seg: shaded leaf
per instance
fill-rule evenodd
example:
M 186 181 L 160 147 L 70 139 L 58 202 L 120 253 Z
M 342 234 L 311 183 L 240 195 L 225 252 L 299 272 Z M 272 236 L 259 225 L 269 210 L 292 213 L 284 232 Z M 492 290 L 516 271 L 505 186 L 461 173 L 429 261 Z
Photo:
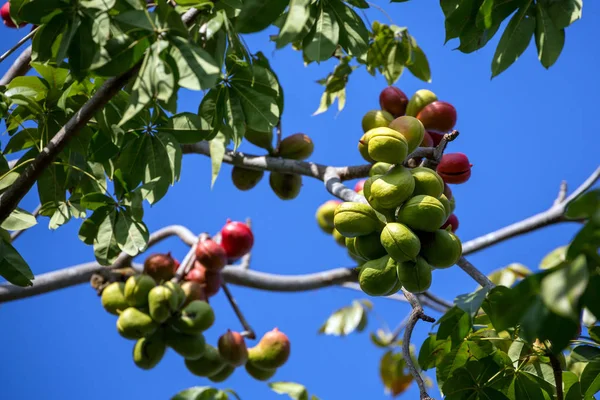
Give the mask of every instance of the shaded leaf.
M 536 31 L 535 36 L 538 53 L 538 57 L 540 61 L 545 68 L 548 68 L 554 64 L 560 55 L 564 46 L 565 38 L 565 34 L 564 29 L 560 29 L 556 28 L 545 7 L 542 3 L 536 3 Z
M 313 27 L 303 41 L 303 47 L 304 55 L 310 60 L 318 62 L 328 60 L 333 54 L 339 42 L 339 27 L 338 22 L 330 10 L 320 3 L 320 9 L 317 18 Z
M 362 332 L 366 326 L 368 321 L 367 316 L 367 312 L 372 308 L 371 303 L 365 300 L 360 301 L 354 300 L 351 305 L 339 309 L 334 312 L 320 328 L 318 332 L 326 335 L 345 336 L 355 331 Z
M 6 279 L 9 282 L 17 286 L 23 287 L 32 286 L 32 281 L 34 278 L 33 274 L 27 263 L 12 245 L 2 237 L 0 237 L 0 275 Z
M 288 0 L 245 0 L 238 16 L 237 17 L 235 28 L 240 33 L 250 33 L 262 31 L 271 25 L 283 12 L 288 4 Z
M 580 299 L 586 289 L 588 282 L 588 269 L 585 256 L 581 255 L 572 262 L 554 270 L 541 281 L 541 296 L 546 306 L 555 313 L 564 317 L 571 318 L 578 321 L 580 312 Z

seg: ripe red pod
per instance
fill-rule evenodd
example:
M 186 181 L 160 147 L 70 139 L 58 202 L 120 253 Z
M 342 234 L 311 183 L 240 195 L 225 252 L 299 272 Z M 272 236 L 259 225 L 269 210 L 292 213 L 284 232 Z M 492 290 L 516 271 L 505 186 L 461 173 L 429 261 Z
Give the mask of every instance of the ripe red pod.
M 427 130 L 434 130 L 442 132 L 447 132 L 454 128 L 457 120 L 457 116 L 456 109 L 450 103 L 442 101 L 434 101 L 423 108 L 417 116 Z
M 233 261 L 238 259 L 248 253 L 252 248 L 254 241 L 253 233 L 249 227 L 245 223 L 237 221 L 232 221 L 228 219 L 226 224 L 221 231 L 221 245 L 226 253 L 228 260 Z
M 195 251 L 197 260 L 210 271 L 220 271 L 227 263 L 227 255 L 223 247 L 211 239 L 206 239 L 206 240 L 198 242 Z
M 443 194 L 445 195 L 448 200 L 451 200 L 453 196 L 452 190 L 451 190 L 450 186 L 446 183 L 444 183 L 444 190 Z
M 159 254 L 159 253 L 150 255 L 145 261 L 143 271 L 146 274 L 151 276 L 156 282 L 167 281 L 174 277 L 177 265 L 170 252 L 165 254 Z
M 221 357 L 232 365 L 238 367 L 244 365 L 248 358 L 248 350 L 243 336 L 239 333 L 228 330 L 225 334 L 221 335 L 218 341 L 218 350 Z
M 407 107 L 409 100 L 405 93 L 398 88 L 393 86 L 389 86 L 382 90 L 379 97 L 379 101 L 381 109 L 390 113 L 396 118 L 405 115 Z
M 472 165 L 465 154 L 461 153 L 450 153 L 448 154 L 444 154 L 437 168 L 438 173 L 446 183 L 453 184 L 458 184 L 466 182 L 470 178 Z
M 444 135 L 444 134 L 438 132 L 430 131 L 426 131 L 432 139 L 432 146 L 435 147 L 440 143 Z
M 364 185 L 366 181 L 366 179 L 364 179 L 357 182 L 354 188 L 354 191 L 358 193 L 359 192 L 363 190 Z
M 209 271 L 200 263 L 196 260 L 194 263 L 194 268 L 186 275 L 185 280 L 190 281 L 196 282 L 202 285 L 205 293 L 207 297 L 211 297 L 218 293 L 220 289 L 222 281 L 222 277 L 220 272 L 213 272 Z
M 420 147 L 432 147 L 434 146 L 434 142 L 432 138 L 432 137 L 428 131 L 425 131 L 423 139 L 420 145 Z
M 10 14 L 10 3 L 7 1 L 0 9 L 0 17 L 2 18 L 4 25 L 10 28 L 17 28 L 16 24 L 12 21 Z M 18 26 L 21 27 L 27 25 L 26 23 L 22 23 Z
M 451 214 L 448 218 L 446 222 L 441 226 L 441 229 L 445 229 L 449 226 L 451 226 L 451 228 L 452 232 L 456 232 L 459 226 L 459 222 L 458 219 L 455 214 Z

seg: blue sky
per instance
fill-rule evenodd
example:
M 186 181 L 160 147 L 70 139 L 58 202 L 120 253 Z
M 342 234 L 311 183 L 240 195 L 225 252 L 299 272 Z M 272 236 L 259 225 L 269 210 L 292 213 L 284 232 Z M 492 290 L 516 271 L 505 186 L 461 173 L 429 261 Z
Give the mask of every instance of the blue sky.
M 467 153 L 474 166 L 469 183 L 453 186 L 460 222 L 459 237 L 466 241 L 544 210 L 552 204 L 562 179 L 575 189 L 599 163 L 600 138 L 597 133 L 598 104 L 596 93 L 600 85 L 595 27 L 600 15 L 600 4 L 587 0 L 582 19 L 566 30 L 566 46 L 558 62 L 548 71 L 539 64 L 533 43 L 515 65 L 491 81 L 490 64 L 499 36 L 477 53 L 466 55 L 453 50 L 457 43 L 444 44 L 443 14 L 436 3 L 414 1 L 402 4 L 378 3 L 386 8 L 396 25 L 407 26 L 429 58 L 433 76 L 432 84 L 423 83 L 406 72 L 396 85 L 409 95 L 426 87 L 457 108 L 460 137 L 447 150 Z M 167 399 L 183 388 L 212 384 L 187 372 L 181 358 L 171 350 L 154 370 L 143 371 L 134 366 L 131 356 L 133 343 L 118 336 L 115 317 L 105 312 L 91 287 L 86 284 L 45 295 L 0 305 L 2 356 L 0 383 L 5 398 L 16 399 Z M 353 265 L 345 251 L 319 230 L 313 214 L 320 204 L 331 198 L 320 181 L 304 178 L 301 194 L 293 201 L 282 202 L 270 190 L 267 174 L 255 190 L 239 192 L 230 181 L 231 166 L 224 166 L 214 188 L 210 189 L 210 160 L 204 156 L 185 156 L 181 179 L 157 205 L 147 208 L 146 223 L 151 231 L 172 224 L 183 224 L 195 232 L 217 232 L 229 217 L 237 221 L 252 217 L 255 240 L 251 269 L 273 273 L 300 274 Z M 407 303 L 373 298 L 377 318 L 371 318 L 366 332 L 342 338 L 317 335 L 318 328 L 333 311 L 367 295 L 341 288 L 291 294 L 270 293 L 232 286 L 233 293 L 252 326 L 260 335 L 276 326 L 291 338 L 292 352 L 289 361 L 271 380 L 299 381 L 321 399 L 386 399 L 377 371 L 382 351 L 370 343 L 368 333 L 380 327 L 380 319 L 394 326 L 410 311 Z M 382 77 L 373 78 L 361 68 L 352 75 L 347 90 L 347 106 L 338 116 L 336 108 L 314 117 L 322 91 L 316 80 L 326 76 L 335 64 L 331 62 L 303 67 L 301 54 L 288 49 L 277 51 L 266 39 L 271 30 L 245 38 L 253 51 L 262 50 L 269 58 L 285 89 L 284 135 L 302 132 L 312 136 L 316 147 L 310 161 L 339 166 L 364 163 L 355 147 L 362 133 L 360 122 L 363 114 L 378 107 L 378 93 L 387 85 Z M 46 218 L 15 242 L 36 275 L 94 259 L 92 249 L 76 239 L 80 221 L 74 221 L 56 231 L 47 230 Z M 559 225 L 523 236 L 468 257 L 485 274 L 516 261 L 534 269 L 546 253 L 572 239 L 577 226 Z M 474 289 L 476 284 L 457 267 L 434 272 L 432 291 L 448 300 Z M 235 389 L 243 399 L 282 399 L 263 383 L 251 379 L 242 368 L 218 387 Z M 227 329 L 242 329 L 221 292 L 211 300 L 218 319 L 206 338 L 212 344 Z M 0 27 L 2 53 L 30 30 L 15 31 Z M 174 238 L 150 249 L 163 252 L 170 251 L 181 260 L 187 248 Z M 196 110 L 202 94 L 186 92 L 180 96 L 180 110 Z M 419 322 L 412 342 L 419 347 L 431 326 Z M 20 206 L 32 210 L 37 204 L 35 193 L 28 194 Z M 387 21 L 384 15 L 375 10 L 368 12 L 370 20 Z M 260 150 L 245 142 L 240 150 L 256 155 Z M 418 389 L 413 385 L 403 398 L 417 399 Z M 0 65 L 0 74 L 5 72 L 15 56 Z M 436 388 L 430 394 L 439 399 Z

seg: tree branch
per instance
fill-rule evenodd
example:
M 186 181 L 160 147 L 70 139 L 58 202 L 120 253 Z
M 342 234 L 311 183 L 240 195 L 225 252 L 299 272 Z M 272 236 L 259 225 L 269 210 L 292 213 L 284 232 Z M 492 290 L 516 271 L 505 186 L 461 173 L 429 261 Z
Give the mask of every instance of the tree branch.
M 495 286 L 489 279 L 486 275 L 481 272 L 467 260 L 463 255 L 456 264 L 462 269 L 470 276 L 480 285 L 488 289 L 488 290 L 494 288 Z
M 15 51 L 32 37 L 40 27 L 38 25 L 37 27 L 33 29 L 25 36 L 18 41 L 15 45 L 0 56 L 0 63 L 4 61 L 7 58 Z
M 30 64 L 31 60 L 32 49 L 31 44 L 23 51 L 4 75 L 0 80 L 0 85 L 7 85 L 16 77 L 25 75 L 31 68 Z

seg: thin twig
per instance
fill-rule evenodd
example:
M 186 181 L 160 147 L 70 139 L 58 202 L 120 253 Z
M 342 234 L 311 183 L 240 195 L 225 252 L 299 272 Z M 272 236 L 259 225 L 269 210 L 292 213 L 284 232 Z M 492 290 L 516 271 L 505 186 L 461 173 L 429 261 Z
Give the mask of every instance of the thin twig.
M 178 268 L 172 281 L 177 283 L 182 281 L 183 279 L 191 269 L 194 263 L 195 259 L 196 248 L 199 242 L 205 241 L 208 237 L 208 233 L 203 233 L 198 236 L 195 244 L 191 246 L 189 250 L 181 263 Z
M 251 261 L 252 253 L 253 252 L 248 252 L 247 254 L 242 257 L 239 267 L 243 269 L 249 269 Z M 250 229 L 252 226 L 252 222 L 250 218 L 246 218 L 246 224 Z
M 243 314 L 237 304 L 236 300 L 235 300 L 225 282 L 222 282 L 221 286 L 230 304 L 244 329 L 241 335 L 247 338 L 253 340 L 257 338 L 254 331 L 245 318 Z
M 391 24 L 395 23 L 394 22 L 390 15 L 381 7 L 371 2 L 367 2 L 368 5 L 378 10 L 383 14 L 384 14 Z
M 408 324 L 410 320 L 410 314 L 402 320 L 394 330 L 392 334 L 392 336 L 389 341 L 389 345 L 393 344 L 398 338 L 402 332 L 406 327 Z
M 553 204 L 557 205 L 561 203 L 566 199 L 568 188 L 567 182 L 563 180 L 561 183 L 559 188 L 559 192 Z
M 41 26 L 37 26 L 29 33 L 21 39 L 11 48 L 4 53 L 4 54 L 0 55 L 0 63 L 4 61 L 7 58 L 15 51 L 32 37 L 37 31 L 40 27 Z
M 14 242 L 22 233 L 26 231 L 26 229 L 21 230 L 15 231 L 11 234 L 11 242 Z M 34 210 L 31 214 L 37 219 L 38 216 L 41 209 L 41 204 L 39 204 Z
M 459 135 L 459 131 L 454 130 L 450 132 L 445 134 L 444 134 L 439 144 L 434 148 L 434 152 L 433 157 L 426 158 L 422 161 L 421 165 L 428 168 L 435 170 L 440 161 L 449 142 L 454 141 Z
M 557 393 L 556 400 L 564 400 L 564 396 L 562 384 L 562 368 L 558 359 L 552 352 L 548 351 L 546 354 L 549 358 L 555 380 L 555 385 Z
M 488 289 L 491 289 L 495 287 L 494 283 L 484 274 L 481 272 L 463 256 L 458 260 L 457 265 L 462 269 L 470 276 L 480 285 Z
M 25 75 L 31 68 L 30 64 L 31 60 L 32 51 L 32 47 L 31 45 L 22 51 L 22 52 L 13 63 L 6 73 L 3 76 L 0 80 L 0 85 L 7 85 L 16 77 Z

